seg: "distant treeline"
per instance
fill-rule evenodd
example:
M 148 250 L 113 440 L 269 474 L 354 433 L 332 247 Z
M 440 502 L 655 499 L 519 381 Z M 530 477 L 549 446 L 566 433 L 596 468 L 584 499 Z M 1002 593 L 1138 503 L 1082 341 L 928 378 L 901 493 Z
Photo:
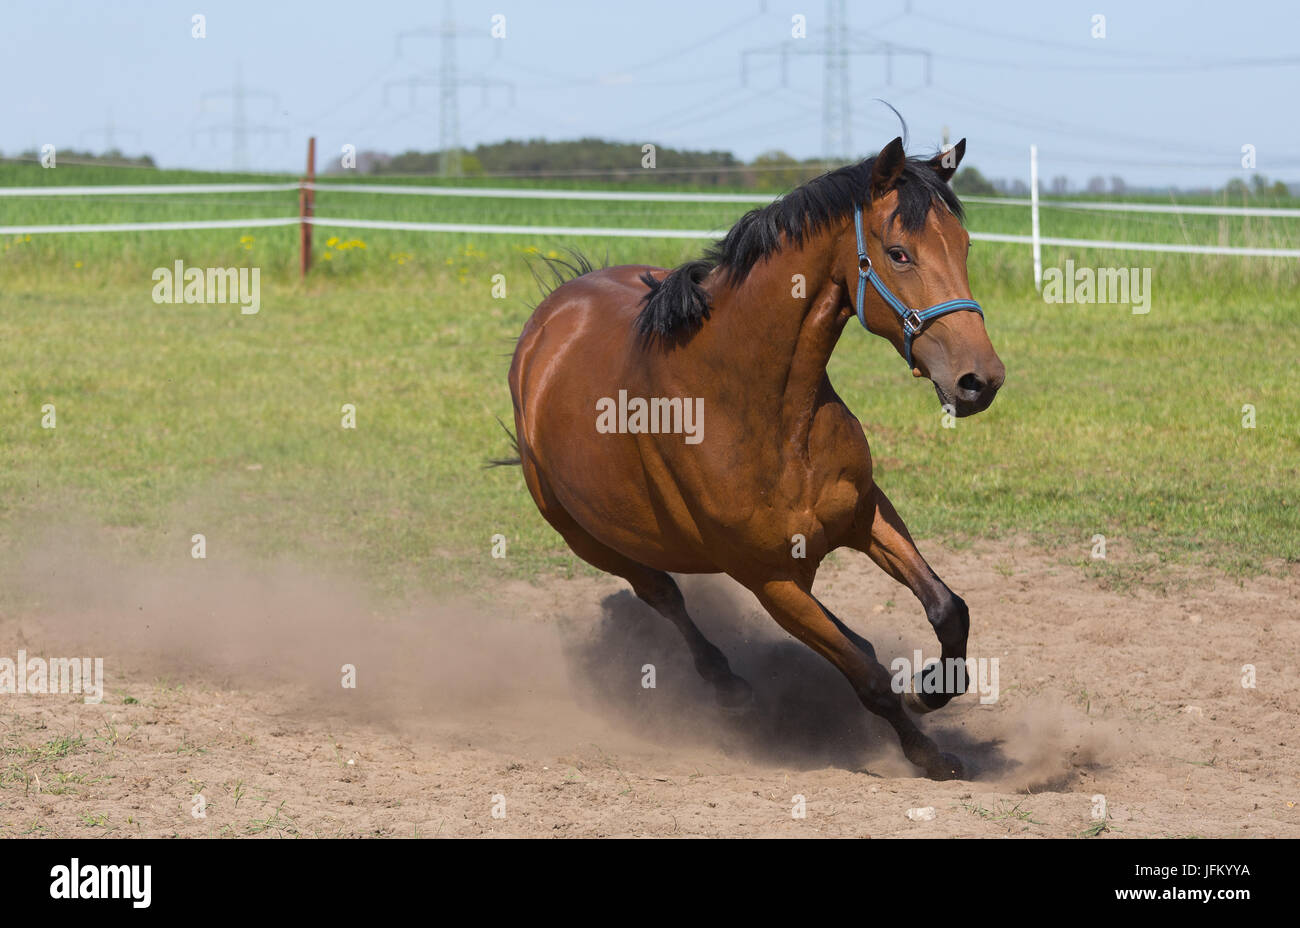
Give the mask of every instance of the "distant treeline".
M 1180 193 L 1194 195 L 1226 195 L 1229 200 L 1242 200 L 1253 197 L 1268 199 L 1286 199 L 1293 195 L 1288 185 L 1281 180 L 1271 181 L 1262 173 L 1254 173 L 1249 184 L 1241 178 L 1231 178 L 1224 187 L 1216 188 L 1206 186 L 1186 189 L 1168 188 L 1157 190 L 1130 187 L 1121 176 L 1104 177 L 1099 175 L 1091 177 L 1083 188 L 1074 189 L 1068 177 L 1061 175 L 1042 182 L 1041 193 L 1061 196 L 1076 193 L 1122 196 L 1132 193 L 1166 193 L 1171 189 Z M 953 180 L 953 188 L 963 196 L 1002 195 L 1022 197 L 1030 195 L 1028 185 L 1022 180 L 987 179 L 974 167 L 960 169 Z
M 70 149 L 55 148 L 55 163 L 109 165 L 148 167 L 157 167 L 151 155 L 127 156 L 116 148 L 100 153 Z M 0 151 L 0 159 L 39 162 L 43 156 L 37 149 L 27 149 L 6 159 Z
M 747 163 L 726 151 L 690 151 L 655 145 L 652 168 L 647 163 L 648 155 L 641 144 L 612 142 L 593 137 L 569 141 L 513 140 L 478 146 L 461 154 L 461 173 L 468 177 L 497 175 L 546 178 L 595 178 L 705 187 L 741 187 L 780 190 L 794 186 L 824 171 L 828 165 L 820 159 L 799 160 L 781 151 L 766 152 Z M 358 155 L 357 168 L 366 174 L 438 174 L 441 170 L 441 153 L 409 151 L 396 155 L 365 151 Z
M 771 150 L 746 163 L 727 151 L 691 151 L 656 145 L 654 169 L 643 167 L 643 145 L 585 138 L 571 141 L 511 140 L 479 146 L 461 153 L 461 173 L 466 177 L 511 176 L 523 178 L 582 178 L 680 186 L 744 188 L 778 191 L 789 189 L 835 166 L 822 159 L 797 159 L 781 150 Z M 358 154 L 357 168 L 361 173 L 379 175 L 436 175 L 441 173 L 441 153 L 409 151 L 396 155 L 367 151 Z M 960 194 L 1026 196 L 1030 193 L 1024 180 L 988 179 L 974 166 L 961 168 L 954 178 L 953 186 Z M 1206 186 L 1180 192 L 1198 194 L 1227 194 L 1231 197 L 1285 198 L 1291 195 L 1286 184 L 1256 174 L 1249 184 L 1237 177 L 1218 189 Z M 1057 176 L 1043 183 L 1043 192 L 1058 195 L 1077 193 L 1122 195 L 1157 191 L 1129 187 L 1121 177 L 1093 176 L 1082 188 L 1073 188 L 1067 176 Z M 337 163 L 330 172 L 340 173 Z
M 835 166 L 822 159 L 797 159 L 781 150 L 766 151 L 747 163 L 726 151 L 693 151 L 656 146 L 654 170 L 642 166 L 645 154 L 641 145 L 588 138 L 571 141 L 513 140 L 479 146 L 461 154 L 461 173 L 468 178 L 497 175 L 527 177 L 626 179 L 678 185 L 691 184 L 703 187 L 742 187 L 776 191 L 792 188 Z M 409 151 L 395 156 L 366 150 L 358 155 L 357 168 L 361 173 L 379 175 L 435 175 L 441 173 L 442 153 Z M 1024 182 L 989 181 L 975 168 L 962 168 L 954 178 L 954 188 L 967 195 L 1021 194 L 1029 192 Z M 343 170 L 336 165 L 330 172 L 339 173 Z
M 459 172 L 466 177 L 508 177 L 550 179 L 562 184 L 563 179 L 625 182 L 634 186 L 661 184 L 675 187 L 742 188 L 778 192 L 790 189 L 837 165 L 822 159 L 797 159 L 781 150 L 770 150 L 747 162 L 724 150 L 698 151 L 655 146 L 653 168 L 645 166 L 647 155 L 641 143 L 620 143 L 591 137 L 568 141 L 508 140 L 461 151 Z M 1042 180 L 1042 193 L 1059 196 L 1071 194 L 1116 195 L 1172 192 L 1195 195 L 1226 195 L 1230 201 L 1287 199 L 1298 194 L 1285 183 L 1254 172 L 1248 181 L 1236 176 L 1222 186 L 1143 188 L 1129 187 L 1121 176 L 1092 176 L 1083 187 L 1075 188 L 1064 175 Z M 357 154 L 356 171 L 372 175 L 440 175 L 442 153 L 410 151 L 395 155 L 367 150 Z M 1028 196 L 1028 187 L 1023 179 L 987 179 L 976 167 L 962 167 L 952 180 L 955 191 L 965 196 Z M 111 166 L 157 167 L 151 155 L 127 156 L 117 149 L 99 153 L 73 149 L 57 149 L 57 163 Z M 42 154 L 34 148 L 0 160 L 39 162 Z M 325 173 L 350 173 L 335 160 Z

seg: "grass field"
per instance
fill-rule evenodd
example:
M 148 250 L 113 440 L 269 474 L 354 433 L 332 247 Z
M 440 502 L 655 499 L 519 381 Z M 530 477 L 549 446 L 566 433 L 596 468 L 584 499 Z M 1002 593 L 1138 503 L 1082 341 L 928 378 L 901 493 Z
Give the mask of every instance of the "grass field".
M 50 521 L 86 519 L 112 527 L 132 552 L 188 559 L 191 534 L 205 533 L 209 551 L 288 556 L 356 571 L 390 593 L 426 586 L 480 587 L 493 576 L 530 577 L 582 568 L 536 513 L 516 469 L 483 470 L 482 462 L 508 447 L 494 416 L 509 421 L 508 356 L 536 295 L 528 260 L 571 246 L 611 263 L 673 264 L 699 253 L 701 241 L 549 238 L 317 230 L 316 268 L 305 283 L 296 276 L 296 227 L 202 232 L 9 236 L 0 249 L 0 557 Z M 830 365 L 834 385 L 866 425 L 881 482 L 917 536 L 959 546 L 1021 534 L 1118 584 L 1161 582 L 1166 564 L 1210 565 L 1239 575 L 1300 558 L 1299 261 L 1045 249 L 1044 265 L 1151 267 L 1152 311 L 1135 316 L 1126 305 L 1046 305 L 1033 289 L 1027 247 L 977 243 L 969 274 L 1009 380 L 990 411 L 945 430 L 932 389 L 912 379 L 888 344 L 849 328 Z M 323 191 L 317 198 L 319 215 L 442 221 L 725 229 L 744 209 L 733 205 L 575 202 L 350 195 Z M 0 225 L 296 216 L 296 193 L 221 196 L 0 199 Z M 1300 248 L 1300 221 L 1045 211 L 1043 235 Z M 180 260 L 191 266 L 256 266 L 262 269 L 262 311 L 246 317 L 234 306 L 153 304 L 151 270 Z M 249 181 L 257 178 L 160 171 L 0 164 L 0 185 Z M 972 203 L 968 226 L 979 231 L 1027 233 L 1026 209 Z M 490 537 L 499 531 L 510 540 L 507 559 L 490 558 Z M 1108 560 L 1090 563 L 1091 537 L 1107 536 Z M 344 403 L 357 405 L 357 429 L 339 427 Z M 492 299 L 492 276 L 506 274 L 508 299 Z M 42 429 L 42 405 L 57 409 L 57 429 Z M 1241 427 L 1244 404 L 1256 407 L 1256 428 Z

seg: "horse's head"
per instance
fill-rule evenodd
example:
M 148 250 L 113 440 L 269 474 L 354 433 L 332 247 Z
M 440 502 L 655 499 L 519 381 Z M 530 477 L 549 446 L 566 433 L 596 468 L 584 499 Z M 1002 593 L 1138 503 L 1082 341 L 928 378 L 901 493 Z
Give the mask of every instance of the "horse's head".
M 849 230 L 855 253 L 844 261 L 844 278 L 857 295 L 853 307 L 868 330 L 891 341 L 912 367 L 914 375 L 931 379 L 942 404 L 961 417 L 987 409 L 1004 380 L 1005 370 L 988 337 L 981 312 L 972 300 L 966 268 L 970 239 L 959 218 L 960 206 L 946 187 L 965 152 L 965 139 L 948 152 L 928 161 L 906 158 L 901 138 L 896 138 L 875 157 L 871 166 L 868 202 L 862 205 L 860 231 Z M 864 248 L 868 259 L 860 261 L 856 253 Z

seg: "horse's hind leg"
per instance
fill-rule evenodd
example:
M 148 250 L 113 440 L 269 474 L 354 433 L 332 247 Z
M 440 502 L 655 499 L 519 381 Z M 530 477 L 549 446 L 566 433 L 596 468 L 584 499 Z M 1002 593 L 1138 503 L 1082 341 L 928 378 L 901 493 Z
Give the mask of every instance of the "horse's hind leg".
M 746 681 L 733 673 L 723 652 L 704 636 L 686 610 L 683 597 L 677 584 L 669 574 L 643 565 L 623 555 L 594 538 L 565 512 L 548 507 L 542 513 L 564 538 L 572 550 L 586 561 L 599 569 L 619 576 L 628 581 L 636 595 L 675 625 L 684 639 L 692 655 L 697 672 L 714 687 L 717 701 L 723 708 L 736 709 L 748 706 L 752 700 L 752 689 Z
M 939 579 L 918 551 L 905 525 L 880 487 L 874 487 L 870 508 L 866 510 L 851 542 L 852 546 L 865 552 L 879 567 L 896 580 L 909 588 L 922 604 L 940 642 L 942 661 L 916 673 L 911 690 L 905 697 L 906 706 L 916 712 L 924 713 L 943 707 L 955 696 L 966 691 L 965 661 L 970 621 L 966 604 Z M 949 681 L 953 685 L 951 691 L 944 688 Z M 945 668 L 953 671 L 945 676 Z
M 940 752 L 932 740 L 925 736 L 903 709 L 901 695 L 893 690 L 891 673 L 875 659 L 868 642 L 850 632 L 813 597 L 809 591 L 794 581 L 768 581 L 751 588 L 762 604 L 784 629 L 834 664 L 849 681 L 867 709 L 888 721 L 898 735 L 904 754 L 909 761 L 925 770 L 928 777 L 939 781 L 963 777 L 963 766 L 956 757 Z
M 723 708 L 736 709 L 747 707 L 753 700 L 752 690 L 748 682 L 733 673 L 724 654 L 704 636 L 686 610 L 684 600 L 677 584 L 667 573 L 634 564 L 634 570 L 613 570 L 631 584 L 636 595 L 673 623 L 682 635 L 691 652 L 697 672 L 714 687 L 716 699 Z

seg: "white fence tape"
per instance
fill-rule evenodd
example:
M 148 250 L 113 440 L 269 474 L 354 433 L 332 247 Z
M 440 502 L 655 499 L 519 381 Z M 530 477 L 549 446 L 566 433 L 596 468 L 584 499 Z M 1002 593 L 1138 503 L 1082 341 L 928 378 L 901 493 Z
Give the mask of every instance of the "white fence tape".
M 775 198 L 764 195 L 653 192 L 441 187 L 389 185 L 284 183 L 274 184 L 110 185 L 87 187 L 0 187 L 0 196 L 79 196 L 186 193 L 234 193 L 291 191 L 306 185 L 319 192 L 365 193 L 498 198 L 662 202 L 735 203 L 767 203 Z M 476 224 L 311 217 L 309 224 L 325 227 L 488 234 L 680 239 L 716 239 L 726 230 L 709 230 Z M 0 236 L 63 233 L 171 231 L 276 227 L 300 224 L 298 216 L 242 219 L 0 226 Z M 1108 241 L 1085 239 L 1040 237 L 1040 244 L 1081 248 L 1252 257 L 1300 257 L 1300 249 Z M 1038 206 L 1140 212 L 1283 217 L 1300 217 L 1300 209 L 1274 208 L 1179 206 L 1174 205 L 1040 200 Z M 1017 244 L 1033 244 L 1033 236 L 972 232 L 973 240 Z M 1030 199 L 967 197 L 966 201 L 1030 206 Z
M 726 230 L 635 229 L 622 229 L 603 227 L 531 226 L 446 223 L 431 223 L 313 217 L 307 221 L 314 225 L 347 228 L 391 229 L 409 231 L 458 232 L 486 234 L 525 234 L 605 237 L 718 239 Z M 1219 246 L 1171 245 L 1159 243 L 1127 242 L 1064 238 L 1040 237 L 1039 241 L 1045 245 L 1121 250 L 1264 257 L 1300 257 L 1300 249 L 1285 249 Z M 993 233 L 971 232 L 972 240 L 1017 244 L 1032 244 L 1033 236 Z
M 632 191 L 615 191 L 523 188 L 451 187 L 404 185 L 287 182 L 259 184 L 190 184 L 0 187 L 0 197 L 198 194 L 277 192 L 296 190 L 304 186 L 319 192 L 328 192 L 513 199 L 541 199 L 602 201 L 765 204 L 777 199 L 779 195 L 759 194 L 728 194 Z M 1068 201 L 1040 199 L 1039 207 L 1082 210 L 1263 217 L 1268 218 L 1300 218 L 1300 208 L 1215 206 L 1097 201 Z M 963 202 L 1029 207 L 1032 203 L 1029 198 L 965 196 Z
M 205 184 L 183 185 L 178 184 L 148 185 L 49 186 L 39 187 L 0 187 L 0 197 L 36 197 L 122 195 L 207 194 L 265 192 L 279 192 L 299 189 L 299 183 L 283 183 L 279 184 Z
M 353 193 L 404 194 L 457 197 L 642 202 L 729 203 L 762 204 L 773 202 L 777 197 L 772 195 L 688 193 L 639 191 L 597 191 L 518 188 L 467 188 L 387 185 L 314 183 L 305 185 L 319 192 L 333 191 Z
M 1150 213 L 1261 217 L 1272 218 L 1300 218 L 1300 208 L 1207 206 L 1170 204 L 1128 203 L 1097 201 L 1071 201 L 1049 200 L 1039 197 L 1038 208 L 1056 208 L 1095 211 L 1145 212 Z M 1031 207 L 1033 199 L 974 196 L 962 196 L 962 202 Z
M 507 225 L 417 222 L 320 217 L 311 217 L 306 221 L 314 226 L 403 231 L 487 234 L 683 239 L 718 239 L 726 230 L 636 229 L 601 227 Z M 15 226 L 0 226 L 0 235 L 56 233 L 153 231 L 174 231 L 288 226 L 297 225 L 302 221 L 296 217 L 197 221 Z M 1300 249 L 1292 249 L 1129 242 L 1049 237 L 1040 237 L 1041 244 L 1067 247 L 1249 257 L 1277 257 L 1300 258 Z M 1008 234 L 971 232 L 972 240 L 1014 244 L 1033 244 L 1032 236 Z
M 1121 250 L 1249 257 L 1300 257 L 1300 249 L 1293 249 L 1177 244 L 1109 241 L 1054 237 L 1039 237 L 1041 245 L 1050 245 L 1108 250 Z M 1033 244 L 1032 236 L 995 233 L 981 233 L 971 232 L 971 240 L 1018 244 Z
M 49 224 L 22 226 L 0 226 L 0 235 L 10 234 L 21 235 L 57 233 L 111 232 L 158 231 L 176 231 L 210 229 L 231 229 L 298 225 L 300 221 L 298 217 L 240 219 L 145 222 L 96 224 L 86 223 L 55 225 Z
M 627 229 L 604 227 L 536 226 L 414 222 L 337 218 L 313 217 L 307 220 L 311 225 L 329 227 L 383 229 L 410 231 L 459 232 L 485 234 L 548 235 L 563 235 L 601 237 L 704 239 L 715 239 L 724 235 L 726 230 L 637 229 Z

